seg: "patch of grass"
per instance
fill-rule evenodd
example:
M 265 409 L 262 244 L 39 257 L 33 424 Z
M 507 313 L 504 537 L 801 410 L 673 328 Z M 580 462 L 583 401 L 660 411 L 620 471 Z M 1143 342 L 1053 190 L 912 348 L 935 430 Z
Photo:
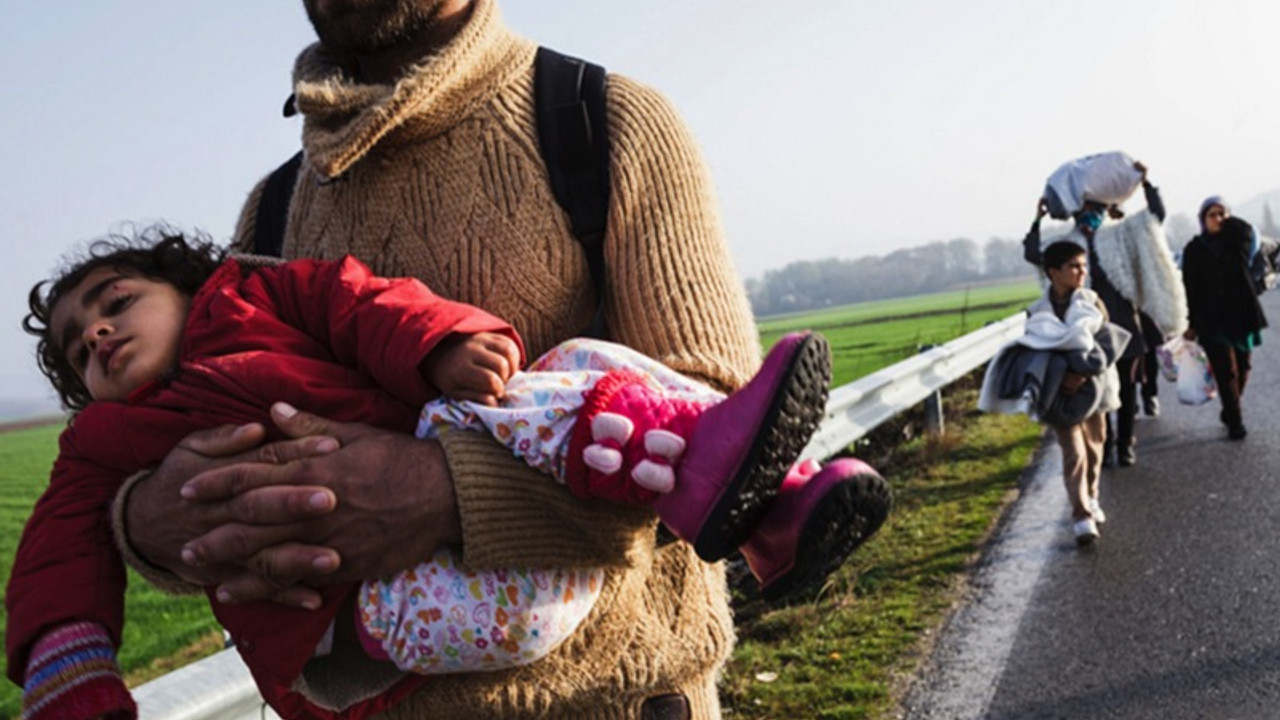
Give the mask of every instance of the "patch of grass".
M 865 323 L 906 316 L 916 316 L 939 312 L 956 313 L 962 309 L 1000 305 L 1026 305 L 1041 292 L 1042 288 L 1037 280 L 1022 280 L 1006 283 L 968 287 L 930 294 L 852 304 L 796 313 L 769 316 L 757 319 L 761 333 L 767 334 L 799 327 L 825 328 L 856 323 Z
M 221 648 L 221 634 L 203 596 L 173 597 L 159 593 L 130 570 L 126 604 L 126 621 L 120 663 L 130 684 L 138 684 Z M 0 486 L 5 490 L 0 496 L 0 577 L 7 583 L 21 531 L 36 501 L 48 483 L 49 470 L 56 453 L 60 424 L 0 433 Z M 21 705 L 21 689 L 11 683 L 3 681 L 0 685 L 0 717 L 18 717 Z M 0 620 L 5 620 L 5 612 L 0 608 Z
M 763 346 L 769 347 L 786 332 L 804 328 L 824 333 L 832 348 L 833 360 L 833 387 L 843 385 L 916 354 L 924 346 L 944 343 L 973 331 L 990 322 L 1003 319 L 1025 308 L 1041 291 L 1038 282 L 1030 281 L 962 290 L 932 295 L 856 304 L 807 313 L 766 318 L 759 323 Z
M 168 653 L 146 659 L 142 662 L 134 664 L 125 673 L 126 684 L 130 687 L 134 687 L 167 674 L 188 664 L 223 650 L 225 646 L 224 635 L 219 627 L 198 635 L 193 642 L 180 648 L 176 653 Z
M 968 410 L 976 398 L 971 387 L 952 392 L 947 403 L 951 416 L 944 438 L 911 437 L 915 421 L 907 418 L 879 431 L 857 451 L 883 473 L 895 492 L 895 507 L 885 526 L 834 575 L 811 602 L 773 609 L 762 604 L 749 582 L 735 583 L 739 642 L 721 686 L 727 718 L 763 718 L 874 719 L 891 717 L 896 708 L 900 682 L 914 669 L 936 628 L 957 599 L 957 591 L 1039 441 L 1040 428 L 1023 417 L 981 415 Z

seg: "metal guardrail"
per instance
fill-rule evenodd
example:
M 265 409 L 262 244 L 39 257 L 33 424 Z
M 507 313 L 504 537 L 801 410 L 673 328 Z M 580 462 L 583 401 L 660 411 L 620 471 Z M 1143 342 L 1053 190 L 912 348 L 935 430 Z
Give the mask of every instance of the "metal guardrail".
M 234 649 L 228 649 L 169 673 L 134 689 L 133 694 L 138 706 L 139 720 L 279 720 L 279 716 L 264 703 L 247 667 Z
M 837 453 L 884 422 L 920 402 L 989 360 L 1001 346 L 1022 334 L 1026 315 L 1019 313 L 831 391 L 825 418 L 801 457 L 822 459 Z M 278 716 L 264 704 L 248 671 L 234 650 L 226 650 L 135 688 L 140 720 L 278 720 Z
M 1026 315 L 1019 313 L 833 390 L 828 399 L 826 416 L 801 457 L 821 459 L 834 455 L 884 422 L 920 402 L 991 359 L 999 348 L 1023 333 Z

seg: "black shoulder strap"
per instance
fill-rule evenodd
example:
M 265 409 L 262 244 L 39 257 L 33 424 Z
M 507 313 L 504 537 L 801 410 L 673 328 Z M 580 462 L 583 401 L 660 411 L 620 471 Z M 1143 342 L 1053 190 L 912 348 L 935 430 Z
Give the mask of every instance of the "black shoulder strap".
M 597 308 L 591 324 L 583 334 L 592 337 L 604 337 L 605 262 L 603 245 L 609 204 L 609 144 L 605 111 L 605 71 L 602 67 L 540 47 L 537 53 L 534 84 L 535 108 L 540 150 L 549 172 L 552 189 L 557 201 L 569 215 L 573 232 L 583 246 L 597 297 Z
M 266 182 L 258 206 L 254 231 L 254 254 L 281 257 L 289 207 L 303 157 L 303 151 L 300 151 L 271 173 Z
M 570 216 L 572 231 L 584 248 L 589 270 L 597 295 L 597 308 L 591 323 L 583 334 L 592 337 L 605 337 L 604 313 L 605 275 L 604 240 L 610 192 L 609 171 L 609 144 L 605 111 L 605 71 L 603 67 L 541 47 L 537 51 L 534 83 L 535 109 L 540 151 L 549 172 L 552 189 L 557 201 Z M 304 153 L 300 151 L 268 176 L 259 205 L 254 237 L 254 252 L 261 255 L 281 256 L 290 202 Z

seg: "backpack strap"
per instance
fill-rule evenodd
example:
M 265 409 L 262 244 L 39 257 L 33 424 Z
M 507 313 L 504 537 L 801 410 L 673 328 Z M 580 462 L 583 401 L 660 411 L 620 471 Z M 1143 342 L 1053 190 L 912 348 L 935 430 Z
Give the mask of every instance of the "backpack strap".
M 602 338 L 606 333 L 604 319 L 605 273 L 604 240 L 610 192 L 609 171 L 609 144 L 605 111 L 605 71 L 603 67 L 539 46 L 536 59 L 534 86 L 536 122 L 541 153 L 548 170 L 552 189 L 557 201 L 569 215 L 573 233 L 583 246 L 593 284 L 597 294 L 597 309 L 583 336 Z
M 605 71 L 603 67 L 541 47 L 536 55 L 534 86 L 535 114 L 540 151 L 549 173 L 552 190 L 559 205 L 569 214 L 572 232 L 583 247 L 593 285 L 597 294 L 597 306 L 592 320 L 582 336 L 605 338 L 604 301 L 606 282 L 604 242 L 610 192 L 609 169 L 609 143 L 605 113 Z M 281 257 L 290 203 L 304 154 L 300 151 L 268 176 L 259 204 L 254 234 L 254 253 Z
M 281 257 L 289 207 L 304 153 L 300 151 L 269 175 L 264 187 L 257 210 L 253 245 L 255 254 L 276 257 Z

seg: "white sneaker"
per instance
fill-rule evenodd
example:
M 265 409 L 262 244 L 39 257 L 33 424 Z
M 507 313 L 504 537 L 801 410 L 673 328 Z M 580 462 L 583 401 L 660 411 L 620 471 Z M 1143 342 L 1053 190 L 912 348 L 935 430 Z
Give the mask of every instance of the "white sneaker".
M 1085 518 L 1074 523 L 1073 528 L 1074 535 L 1077 545 L 1084 546 L 1092 544 L 1099 536 L 1097 525 L 1093 518 Z
M 1097 499 L 1093 499 L 1090 504 L 1090 509 L 1093 519 L 1098 525 L 1106 522 L 1107 518 Z

